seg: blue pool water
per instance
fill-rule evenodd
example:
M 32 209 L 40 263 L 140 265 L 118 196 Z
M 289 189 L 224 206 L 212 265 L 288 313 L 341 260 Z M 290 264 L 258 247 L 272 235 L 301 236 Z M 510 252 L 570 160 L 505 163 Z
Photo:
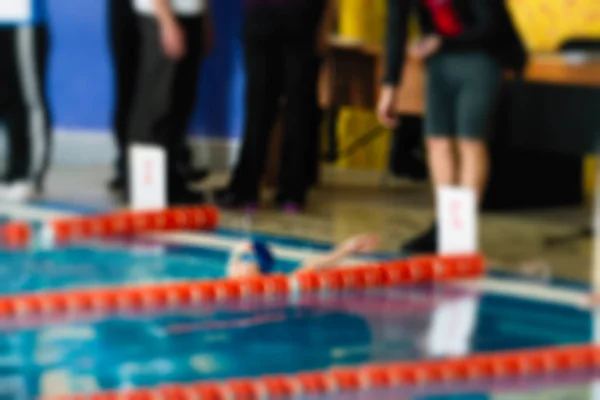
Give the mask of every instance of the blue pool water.
M 367 362 L 413 360 L 471 354 L 476 352 L 589 342 L 591 335 L 591 316 L 586 312 L 567 307 L 480 293 L 461 292 L 453 288 L 423 287 L 351 293 L 301 299 L 291 302 L 283 299 L 269 304 L 242 304 L 219 309 L 178 312 L 169 315 L 128 317 L 26 329 L 5 329 L 0 336 L 0 377 L 23 384 L 13 386 L 33 397 L 43 394 L 49 378 L 58 374 L 64 378 L 65 391 L 82 393 L 91 391 L 151 386 L 167 382 L 187 382 L 318 370 L 341 365 L 355 365 Z M 466 332 L 440 322 L 444 307 L 455 307 L 452 319 L 472 320 Z M 440 338 L 447 346 L 439 347 Z
M 88 393 L 105 390 L 152 386 L 164 383 L 179 383 L 326 369 L 333 366 L 354 365 L 371 362 L 402 361 L 461 356 L 481 352 L 588 343 L 592 339 L 593 315 L 588 311 L 564 305 L 437 285 L 341 293 L 295 299 L 272 299 L 267 302 L 232 304 L 211 309 L 182 310 L 160 315 L 133 316 L 60 324 L 46 323 L 32 329 L 0 324 L 0 399 L 27 399 L 49 394 Z M 224 276 L 229 255 L 226 251 L 197 246 L 178 246 L 135 241 L 78 244 L 74 247 L 26 253 L 0 252 L 0 295 L 59 289 L 219 278 Z M 461 392 L 454 396 L 424 393 L 381 392 L 362 394 L 360 399 L 492 399 L 487 393 L 496 389 L 484 385 L 473 388 L 440 388 L 440 392 Z M 575 400 L 584 399 L 593 376 L 576 376 L 577 384 L 581 386 L 582 397 L 564 397 Z M 287 272 L 297 264 L 295 260 L 279 261 L 278 270 Z M 515 382 L 517 392 L 528 391 L 521 382 Z M 334 399 L 355 399 L 352 394 L 344 394 Z M 557 385 L 561 381 L 558 377 L 545 383 Z M 235 232 L 227 232 L 228 237 L 235 237 Z
M 226 267 L 230 254 L 226 251 L 206 248 L 133 243 L 128 248 L 122 243 L 114 243 L 110 247 L 97 244 L 80 244 L 67 248 L 30 252 L 0 252 L 0 294 L 12 294 L 22 292 L 31 292 L 60 289 L 131 284 L 151 283 L 222 278 L 226 275 Z M 297 267 L 298 263 L 292 260 L 277 260 L 276 271 L 288 272 Z

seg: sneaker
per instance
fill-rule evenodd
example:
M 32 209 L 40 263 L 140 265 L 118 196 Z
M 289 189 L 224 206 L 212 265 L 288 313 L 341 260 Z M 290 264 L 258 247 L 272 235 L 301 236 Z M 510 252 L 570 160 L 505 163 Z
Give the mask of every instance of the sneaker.
M 282 208 L 284 213 L 287 214 L 292 215 L 296 215 L 302 213 L 303 209 L 303 206 L 299 203 L 293 202 L 287 202 L 283 204 Z
M 122 176 L 116 176 L 107 183 L 107 188 L 110 196 L 117 204 L 121 205 L 125 205 L 129 204 L 129 191 L 128 182 L 126 178 Z
M 429 229 L 420 235 L 402 245 L 399 252 L 412 255 L 417 254 L 435 254 L 437 251 L 437 224 L 434 223 Z
M 283 194 L 278 193 L 275 198 L 275 206 L 287 214 L 299 214 L 303 212 L 305 208 L 305 201 L 299 201 L 297 197 L 292 198 Z
M 28 181 L 20 181 L 9 184 L 0 186 L 0 200 L 2 201 L 16 203 L 23 203 L 28 202 L 32 200 L 36 197 L 37 193 L 36 188 L 34 184 Z
M 115 193 L 120 193 L 126 190 L 126 178 L 120 175 L 117 175 L 107 183 L 107 187 L 110 192 Z
M 248 203 L 244 205 L 243 210 L 246 213 L 252 214 L 258 212 L 259 210 L 259 205 L 256 203 Z

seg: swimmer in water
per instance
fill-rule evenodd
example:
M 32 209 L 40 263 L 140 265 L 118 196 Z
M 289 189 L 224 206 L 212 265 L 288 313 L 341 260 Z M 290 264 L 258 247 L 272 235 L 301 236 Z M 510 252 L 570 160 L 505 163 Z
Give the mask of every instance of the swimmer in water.
M 272 273 L 275 266 L 275 260 L 267 244 L 261 241 L 254 240 L 251 242 L 243 244 L 234 250 L 228 266 L 228 276 L 233 278 L 257 276 Z M 353 255 L 360 254 L 366 254 L 374 252 L 379 247 L 379 238 L 377 235 L 366 234 L 353 237 L 343 242 L 330 252 L 313 258 L 302 263 L 293 273 L 299 273 L 335 267 L 345 259 Z

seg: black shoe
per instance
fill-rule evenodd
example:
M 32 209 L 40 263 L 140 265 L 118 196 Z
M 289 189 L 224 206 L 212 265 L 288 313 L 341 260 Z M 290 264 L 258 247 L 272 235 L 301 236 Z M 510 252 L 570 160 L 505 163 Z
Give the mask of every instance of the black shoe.
M 278 194 L 275 199 L 275 206 L 280 209 L 287 214 L 299 214 L 303 212 L 306 208 L 306 202 L 304 199 L 300 199 L 296 198 L 296 199 L 291 198 Z
M 187 205 L 201 205 L 206 203 L 206 198 L 204 194 L 200 192 L 193 191 L 184 186 L 172 191 L 168 194 L 168 201 L 170 206 Z
M 429 229 L 420 235 L 402 245 L 400 249 L 400 253 L 405 253 L 410 255 L 419 254 L 435 254 L 437 251 L 437 225 L 433 224 Z
M 126 185 L 126 180 L 124 176 L 118 175 L 112 179 L 107 183 L 107 187 L 109 191 L 114 192 L 121 192 L 125 191 Z
M 276 195 L 274 200 L 276 207 L 281 208 L 288 204 L 293 203 L 291 204 L 296 204 L 302 208 L 305 208 L 307 201 L 307 192 L 301 193 L 293 192 L 295 193 L 290 193 L 282 191 L 278 191 Z
M 392 171 L 395 176 L 399 178 L 403 178 L 419 182 L 424 181 L 428 178 L 428 172 L 426 164 L 415 156 L 410 156 L 405 159 L 402 163 L 398 163 Z
M 428 172 L 426 164 L 418 160 L 414 159 L 407 163 L 405 174 L 406 177 L 414 181 L 419 181 L 419 182 L 427 180 L 428 176 Z

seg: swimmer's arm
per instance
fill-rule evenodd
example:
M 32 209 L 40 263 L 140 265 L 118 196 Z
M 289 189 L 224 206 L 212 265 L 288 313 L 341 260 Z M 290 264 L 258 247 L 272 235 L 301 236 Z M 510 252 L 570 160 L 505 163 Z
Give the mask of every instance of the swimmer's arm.
M 338 265 L 341 261 L 350 256 L 354 253 L 352 250 L 344 248 L 340 248 L 331 252 L 308 261 L 304 264 L 297 270 L 294 272 L 304 272 L 308 271 L 321 270 L 329 267 L 333 267 Z
M 377 247 L 379 243 L 379 238 L 377 235 L 367 234 L 361 234 L 363 235 L 356 236 L 344 241 L 335 248 L 332 252 L 316 258 L 308 262 L 301 267 L 299 271 L 300 272 L 311 270 L 318 270 L 326 268 L 335 267 L 339 266 L 341 261 L 357 253 L 366 253 L 373 252 Z

